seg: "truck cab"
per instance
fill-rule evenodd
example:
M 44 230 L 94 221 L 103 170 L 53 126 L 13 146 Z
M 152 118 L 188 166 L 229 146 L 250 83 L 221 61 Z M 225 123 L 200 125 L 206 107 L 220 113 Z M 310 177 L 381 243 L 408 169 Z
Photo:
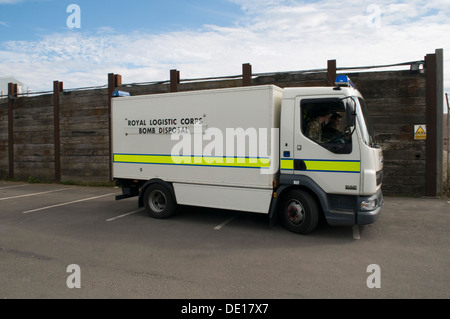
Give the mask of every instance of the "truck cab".
M 284 88 L 283 93 L 280 129 L 280 175 L 278 192 L 282 200 L 278 209 L 284 223 L 289 230 L 300 233 L 306 233 L 314 229 L 318 221 L 316 210 L 321 211 L 329 225 L 363 225 L 373 223 L 380 214 L 383 201 L 381 188 L 383 173 L 383 155 L 380 146 L 375 142 L 374 135 L 363 97 L 348 77 L 342 76 L 336 80 L 336 87 L 294 88 Z

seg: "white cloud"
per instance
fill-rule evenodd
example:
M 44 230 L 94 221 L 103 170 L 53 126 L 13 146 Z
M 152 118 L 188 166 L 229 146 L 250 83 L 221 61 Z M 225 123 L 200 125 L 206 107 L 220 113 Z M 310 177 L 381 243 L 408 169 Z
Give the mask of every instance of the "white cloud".
M 36 91 L 51 89 L 53 80 L 63 81 L 66 88 L 81 87 L 106 84 L 107 73 L 113 72 L 122 74 L 124 83 L 167 80 L 169 76 L 169 70 L 175 68 L 180 70 L 182 78 L 190 78 L 241 74 L 241 63 L 251 63 L 255 73 L 325 68 L 327 59 L 336 59 L 338 66 L 356 66 L 384 64 L 420 60 L 428 53 L 433 53 L 438 48 L 443 48 L 447 65 L 450 61 L 445 53 L 450 50 L 447 37 L 450 32 L 449 6 L 443 6 L 449 2 L 443 0 L 425 1 L 416 0 L 402 3 L 377 2 L 381 12 L 379 28 L 369 22 L 368 4 L 352 0 L 345 3 L 332 1 L 302 3 L 298 1 L 244 0 L 229 0 L 241 5 L 246 15 L 227 28 L 207 24 L 202 29 L 156 34 L 146 34 L 139 32 L 120 34 L 112 28 L 104 27 L 90 34 L 81 29 L 74 32 L 52 34 L 33 42 L 13 41 L 0 44 L 0 74 L 12 74 Z M 450 90 L 449 75 L 446 74 L 445 89 Z

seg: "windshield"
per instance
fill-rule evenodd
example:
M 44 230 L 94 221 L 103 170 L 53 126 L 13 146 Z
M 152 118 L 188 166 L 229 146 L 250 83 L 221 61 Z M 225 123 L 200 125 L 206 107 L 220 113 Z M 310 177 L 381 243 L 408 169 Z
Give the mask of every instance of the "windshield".
M 358 97 L 356 100 L 356 105 L 357 103 L 356 110 L 357 118 L 360 125 L 363 140 L 367 145 L 371 147 L 377 148 L 380 146 L 376 142 L 374 137 L 374 133 L 370 119 L 365 102 L 362 98 Z

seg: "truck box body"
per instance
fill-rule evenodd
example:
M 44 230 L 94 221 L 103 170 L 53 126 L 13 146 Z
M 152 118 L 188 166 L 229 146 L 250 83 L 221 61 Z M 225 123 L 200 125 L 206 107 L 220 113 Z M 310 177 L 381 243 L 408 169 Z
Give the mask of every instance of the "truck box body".
M 279 130 L 282 89 L 272 85 L 253 87 L 246 87 L 137 96 L 114 98 L 112 103 L 113 177 L 119 179 L 149 180 L 155 178 L 172 183 L 178 204 L 192 205 L 267 213 L 272 196 L 273 182 L 276 178 L 277 170 L 270 170 L 269 165 L 279 165 L 279 141 L 277 133 L 273 136 L 273 129 Z M 244 150 L 242 141 L 245 137 Z

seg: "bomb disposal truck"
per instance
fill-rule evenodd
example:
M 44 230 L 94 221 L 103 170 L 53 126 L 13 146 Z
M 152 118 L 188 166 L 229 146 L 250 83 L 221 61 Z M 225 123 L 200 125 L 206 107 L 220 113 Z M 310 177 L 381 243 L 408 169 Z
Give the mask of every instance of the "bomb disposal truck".
M 123 191 L 116 199 L 138 196 L 138 206 L 143 207 L 153 218 L 167 218 L 174 214 L 178 204 L 268 214 L 271 222 L 279 217 L 287 229 L 295 233 L 306 234 L 314 230 L 322 214 L 329 225 L 365 225 L 375 222 L 382 210 L 383 198 L 381 189 L 383 173 L 383 157 L 381 147 L 376 143 L 364 99 L 348 77 L 339 75 L 335 87 L 280 88 L 273 85 L 268 85 L 134 96 L 126 96 L 117 90 L 112 102 L 113 177 Z M 341 121 L 330 130 L 326 122 Z

